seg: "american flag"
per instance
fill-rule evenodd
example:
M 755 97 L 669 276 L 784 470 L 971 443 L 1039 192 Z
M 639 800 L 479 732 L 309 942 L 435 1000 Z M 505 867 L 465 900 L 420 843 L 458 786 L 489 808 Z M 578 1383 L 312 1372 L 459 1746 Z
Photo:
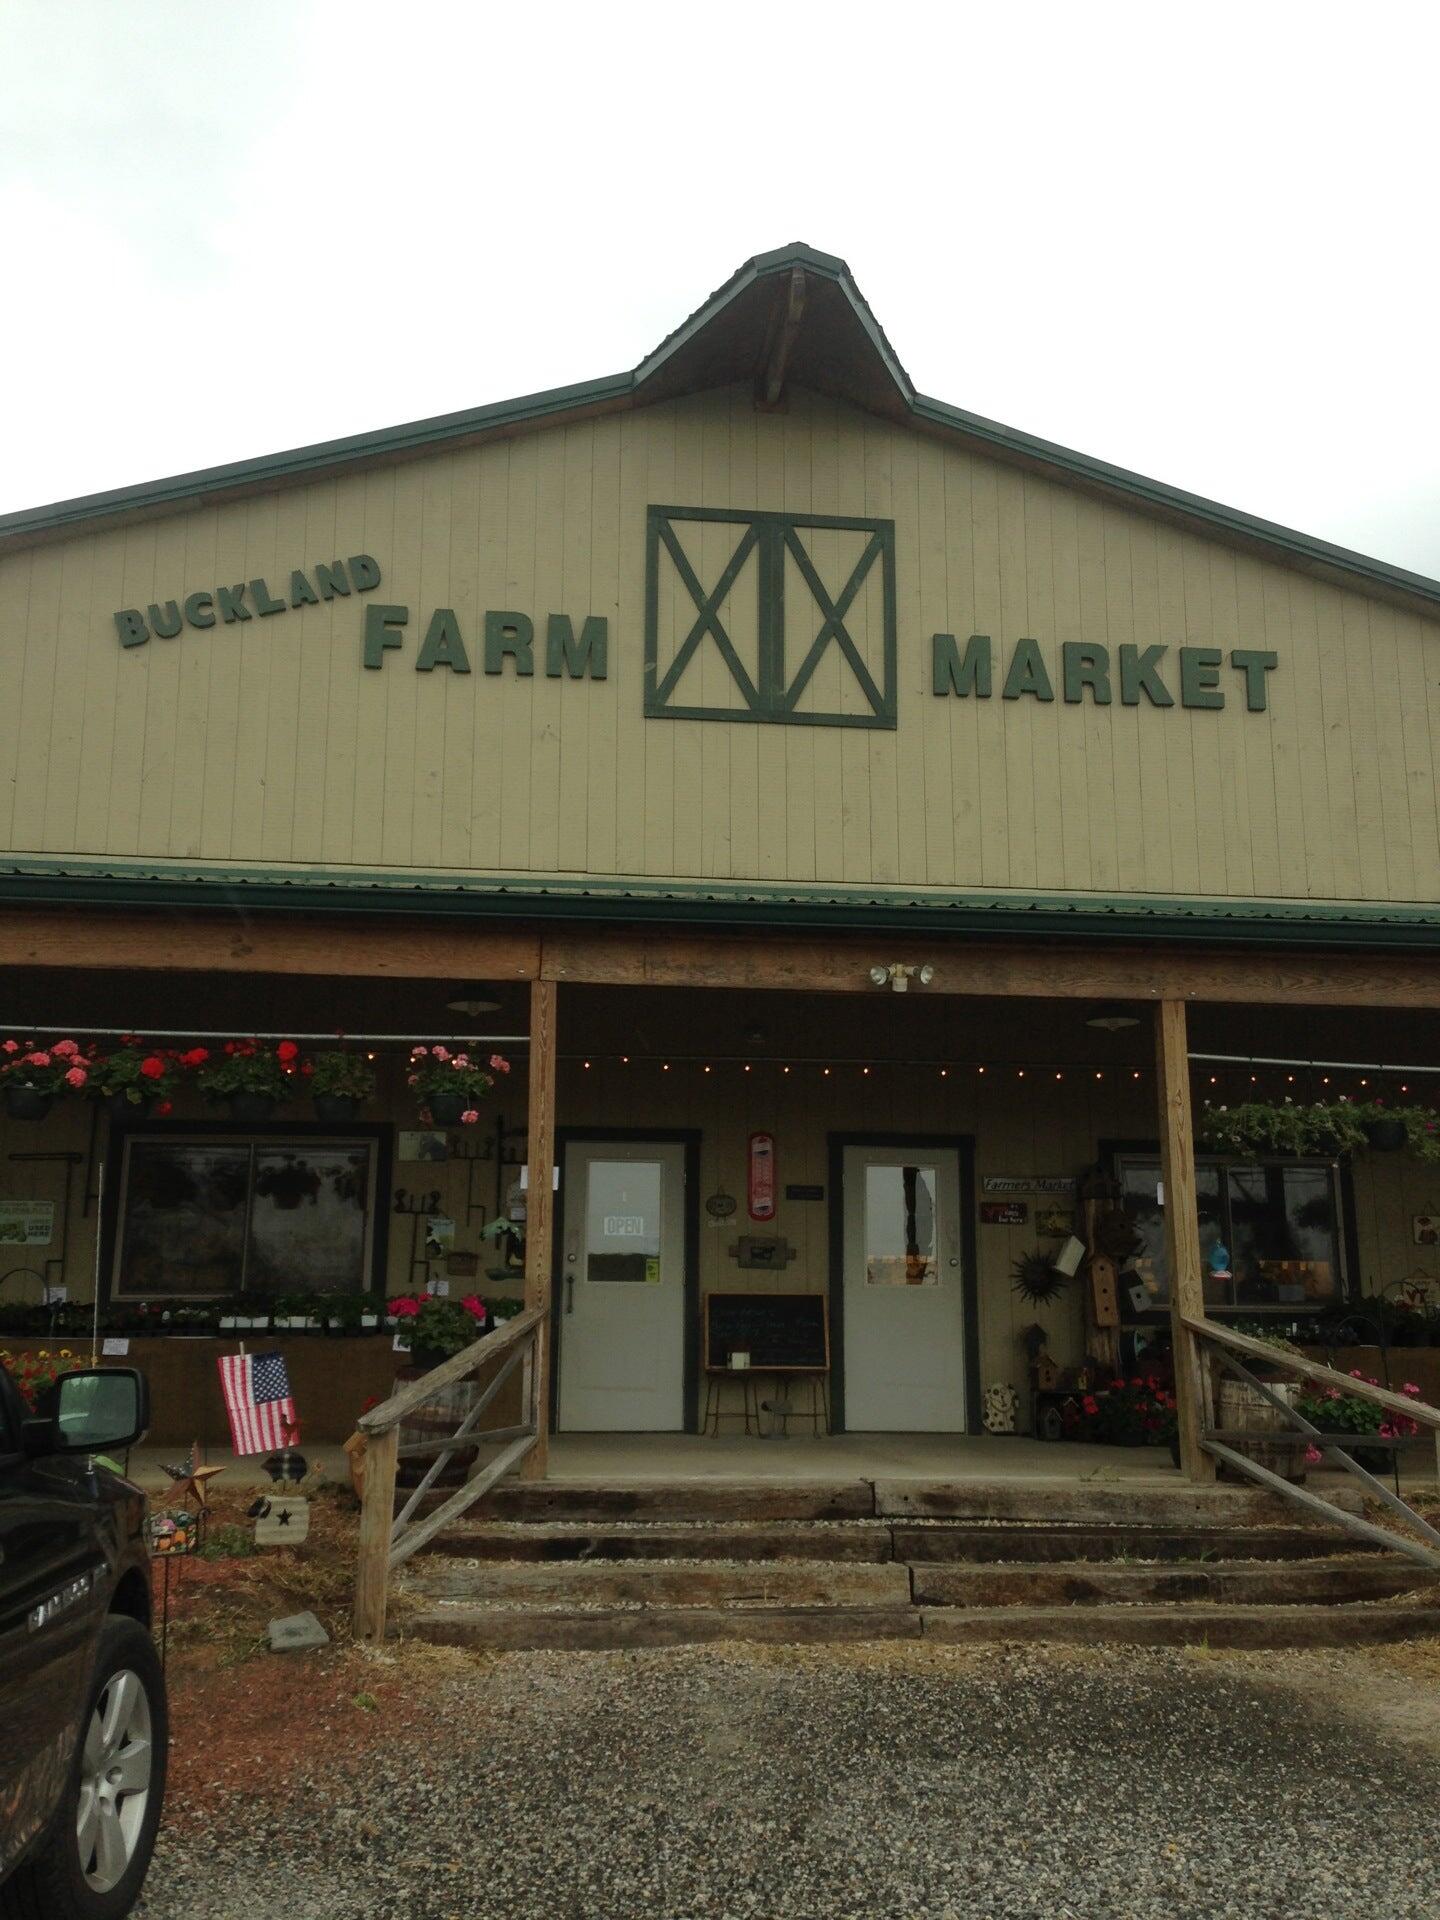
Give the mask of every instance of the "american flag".
M 240 1456 L 270 1452 L 299 1442 L 299 1428 L 284 1359 L 277 1350 L 256 1355 L 222 1356 L 218 1362 L 234 1452 Z

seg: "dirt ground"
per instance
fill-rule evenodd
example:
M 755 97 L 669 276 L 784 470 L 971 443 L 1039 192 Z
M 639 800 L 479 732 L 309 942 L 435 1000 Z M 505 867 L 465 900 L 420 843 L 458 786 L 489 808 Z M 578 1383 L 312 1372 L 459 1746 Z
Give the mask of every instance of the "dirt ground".
M 332 1488 L 315 1499 L 310 1541 L 299 1550 L 221 1554 L 249 1538 L 239 1503 L 217 1501 L 209 1557 L 172 1572 L 169 1666 L 174 1732 L 167 1820 L 141 1908 L 142 1920 L 251 1920 L 258 1910 L 298 1920 L 835 1920 L 1064 1920 L 1303 1917 L 1307 1920 L 1431 1920 L 1440 1907 L 1433 1866 L 1440 1767 L 1440 1642 L 1304 1654 L 887 1644 L 827 1648 L 706 1647 L 638 1653 L 477 1655 L 398 1642 L 378 1651 L 350 1644 L 347 1613 L 356 1517 L 349 1496 Z M 323 1652 L 275 1656 L 264 1645 L 267 1620 L 308 1606 L 335 1636 Z

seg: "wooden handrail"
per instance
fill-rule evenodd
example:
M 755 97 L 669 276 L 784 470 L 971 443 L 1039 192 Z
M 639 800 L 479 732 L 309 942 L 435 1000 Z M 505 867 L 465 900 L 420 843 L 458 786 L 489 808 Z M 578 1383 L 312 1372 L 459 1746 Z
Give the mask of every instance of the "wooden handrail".
M 1282 1368 L 1323 1385 L 1335 1386 L 1348 1395 L 1368 1400 L 1384 1409 L 1440 1431 L 1440 1410 L 1416 1398 L 1397 1394 L 1283 1348 L 1279 1348 L 1210 1320 L 1182 1316 L 1182 1325 L 1195 1336 L 1249 1357 Z
M 540 1325 L 545 1316 L 540 1308 L 523 1311 L 416 1379 L 403 1385 L 384 1402 L 361 1417 L 358 1423 L 361 1432 L 376 1436 L 397 1425 L 409 1412 L 432 1396 L 437 1389 L 454 1383 L 508 1350 Z
M 526 1310 L 405 1386 L 361 1419 L 360 1428 L 366 1445 L 354 1606 L 354 1629 L 357 1640 L 381 1640 L 385 1632 L 389 1578 L 392 1571 L 475 1504 L 502 1478 L 534 1454 L 541 1426 L 539 1346 L 546 1314 L 539 1308 Z M 451 1435 L 399 1445 L 401 1420 L 415 1407 L 433 1399 L 437 1388 L 455 1383 L 497 1359 L 501 1363 Z M 457 1452 L 473 1454 L 479 1446 L 499 1444 L 501 1450 L 421 1520 L 412 1517 L 437 1477 Z M 523 1367 L 522 1418 L 518 1424 L 486 1430 L 478 1420 L 518 1365 Z M 432 1453 L 436 1458 L 397 1516 L 394 1510 L 398 1459 Z

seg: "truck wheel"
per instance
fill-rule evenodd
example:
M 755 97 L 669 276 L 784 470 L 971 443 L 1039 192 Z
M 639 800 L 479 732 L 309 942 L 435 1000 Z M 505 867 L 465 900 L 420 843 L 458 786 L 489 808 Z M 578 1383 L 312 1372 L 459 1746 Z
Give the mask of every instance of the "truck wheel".
M 48 1834 L 0 1892 L 0 1914 L 11 1920 L 124 1920 L 136 1901 L 150 1861 L 164 1797 L 168 1743 L 168 1719 L 164 1679 L 149 1633 L 134 1620 L 111 1616 L 104 1625 L 65 1796 Z

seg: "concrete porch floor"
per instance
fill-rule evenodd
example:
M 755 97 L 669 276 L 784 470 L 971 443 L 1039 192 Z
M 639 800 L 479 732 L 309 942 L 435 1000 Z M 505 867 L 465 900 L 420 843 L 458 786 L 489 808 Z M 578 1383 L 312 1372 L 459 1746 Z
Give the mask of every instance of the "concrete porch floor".
M 551 1436 L 548 1478 L 553 1481 L 617 1485 L 665 1484 L 701 1480 L 810 1483 L 886 1479 L 1067 1484 L 1079 1479 L 1180 1485 L 1165 1449 L 1048 1443 L 1030 1438 L 931 1434 L 847 1434 L 767 1439 L 732 1435 L 704 1436 L 676 1433 L 594 1433 Z

